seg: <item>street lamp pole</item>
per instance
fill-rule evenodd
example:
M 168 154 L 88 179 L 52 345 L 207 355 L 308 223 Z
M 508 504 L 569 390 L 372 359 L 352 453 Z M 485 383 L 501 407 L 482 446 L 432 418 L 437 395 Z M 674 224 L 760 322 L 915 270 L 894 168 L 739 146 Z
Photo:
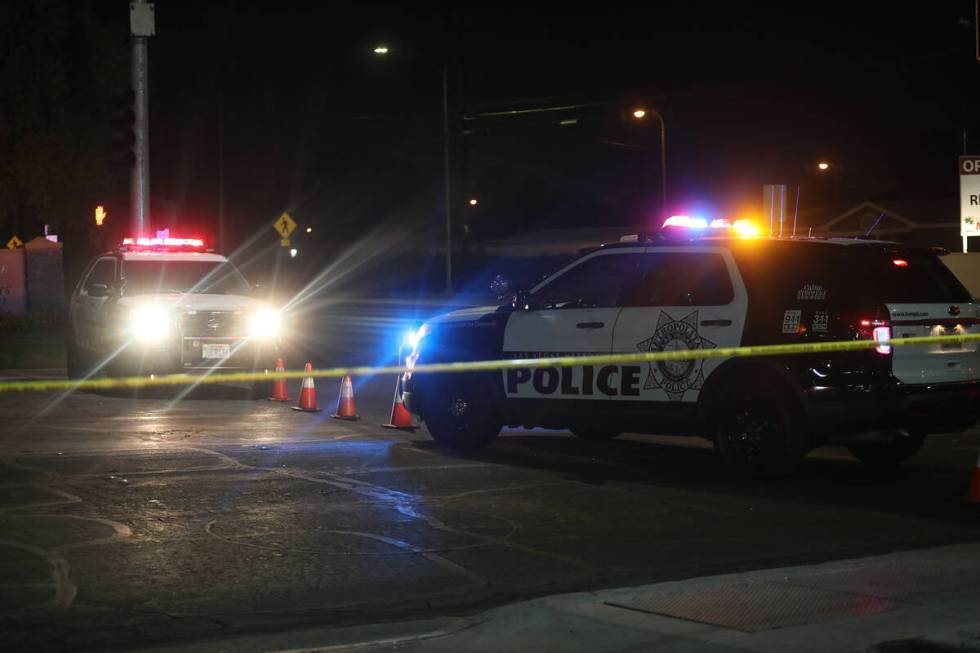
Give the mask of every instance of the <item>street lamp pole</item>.
M 660 129 L 660 144 L 661 166 L 661 183 L 662 205 L 662 219 L 666 220 L 668 211 L 667 204 L 667 164 L 665 134 L 665 124 L 662 115 L 657 111 L 653 109 L 653 113 L 659 121 Z
M 444 63 L 442 69 L 442 93 L 443 143 L 444 155 L 443 159 L 445 239 L 446 250 L 445 263 L 445 273 L 446 293 L 453 293 L 452 270 L 452 227 L 451 214 L 452 198 L 450 158 L 450 135 L 448 99 L 448 64 Z
M 131 175 L 130 204 L 130 217 L 134 236 L 145 235 L 149 220 L 150 177 L 149 163 L 148 106 L 148 38 L 155 34 L 155 22 L 154 5 L 143 0 L 136 0 L 130 4 L 130 28 L 132 49 L 131 62 L 131 82 L 134 96 L 135 134 L 134 152 L 135 160 Z
M 667 174 L 666 155 L 665 132 L 665 123 L 661 114 L 655 110 L 648 110 L 645 108 L 637 108 L 632 112 L 633 117 L 639 120 L 643 120 L 648 113 L 652 113 L 657 119 L 659 123 L 660 131 L 661 181 L 662 209 L 661 219 L 666 221 L 667 215 Z

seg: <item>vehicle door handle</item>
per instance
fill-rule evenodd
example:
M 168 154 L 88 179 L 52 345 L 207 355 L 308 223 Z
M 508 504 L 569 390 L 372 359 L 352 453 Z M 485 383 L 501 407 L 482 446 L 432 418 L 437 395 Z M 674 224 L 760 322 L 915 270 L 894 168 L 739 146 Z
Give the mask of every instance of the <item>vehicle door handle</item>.
M 604 322 L 581 322 L 576 324 L 576 328 L 581 329 L 599 329 L 604 327 Z
M 728 319 L 710 319 L 708 320 L 701 320 L 700 323 L 701 326 L 732 326 L 732 320 Z

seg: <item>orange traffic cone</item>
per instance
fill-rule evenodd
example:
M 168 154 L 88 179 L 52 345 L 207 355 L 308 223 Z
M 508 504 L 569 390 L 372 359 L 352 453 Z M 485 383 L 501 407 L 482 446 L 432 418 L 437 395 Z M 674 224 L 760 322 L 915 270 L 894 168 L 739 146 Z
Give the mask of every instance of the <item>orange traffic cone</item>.
M 404 406 L 402 399 L 401 388 L 401 376 L 397 376 L 396 380 L 393 404 L 389 423 L 381 425 L 385 428 L 402 430 L 414 432 L 418 428 L 414 425 L 412 416 Z
M 352 380 L 350 375 L 344 376 L 341 384 L 336 413 L 331 415 L 332 418 L 353 421 L 359 420 L 359 416 L 356 414 Z
M 274 381 L 272 395 L 267 399 L 271 401 L 279 401 L 281 402 L 290 401 L 285 379 L 279 378 Z M 284 372 L 284 362 L 282 358 L 277 358 L 275 370 L 278 374 Z
M 308 412 L 318 412 L 322 409 L 317 408 L 313 375 L 303 378 L 298 405 L 294 406 L 293 410 Z M 312 364 L 307 362 L 305 368 L 305 372 L 312 373 Z
M 976 504 L 980 503 L 980 454 L 978 454 L 978 458 L 972 475 L 971 482 L 968 492 L 964 498 L 964 502 L 969 503 Z

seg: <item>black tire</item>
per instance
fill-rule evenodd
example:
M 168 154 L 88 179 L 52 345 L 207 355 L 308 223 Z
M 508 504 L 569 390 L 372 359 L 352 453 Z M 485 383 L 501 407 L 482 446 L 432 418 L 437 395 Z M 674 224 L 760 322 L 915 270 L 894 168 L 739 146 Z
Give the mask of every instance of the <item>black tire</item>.
M 69 323 L 65 336 L 65 371 L 71 381 L 77 381 L 85 378 L 92 374 L 92 370 L 93 366 L 90 358 L 78 344 L 72 336 L 73 329 Z
M 255 400 L 262 400 L 267 399 L 272 395 L 273 387 L 273 381 L 261 380 L 254 381 L 250 384 L 249 393 L 250 399 Z
M 71 337 L 67 335 L 66 340 L 66 367 L 67 377 L 72 380 L 79 380 L 85 378 L 89 372 L 89 367 L 86 363 L 84 357 Z
M 570 429 L 574 435 L 582 439 L 590 441 L 611 441 L 623 433 L 613 429 L 605 429 L 593 427 L 582 427 L 580 428 L 574 428 Z
M 809 448 L 801 407 L 789 389 L 779 387 L 779 379 L 768 376 L 761 378 L 741 378 L 716 400 L 712 417 L 713 435 L 716 447 L 723 457 L 730 471 L 741 477 L 777 477 L 789 475 L 797 469 Z
M 424 420 L 431 437 L 439 444 L 455 451 L 463 453 L 475 451 L 488 445 L 496 438 L 502 427 L 502 421 L 494 401 L 495 394 L 491 381 L 484 376 L 470 376 L 454 375 L 448 379 L 438 379 L 428 385 L 425 402 Z
M 894 467 L 900 465 L 918 452 L 925 443 L 926 435 L 922 433 L 911 433 L 897 438 L 892 442 L 870 443 L 855 443 L 848 446 L 849 451 L 864 464 L 875 467 Z

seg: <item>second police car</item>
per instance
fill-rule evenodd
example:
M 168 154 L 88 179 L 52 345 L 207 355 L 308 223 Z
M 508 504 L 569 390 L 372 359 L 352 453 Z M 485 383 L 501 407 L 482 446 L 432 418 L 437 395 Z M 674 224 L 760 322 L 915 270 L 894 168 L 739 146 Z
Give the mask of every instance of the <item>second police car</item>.
M 668 222 L 661 231 L 591 250 L 506 305 L 457 311 L 434 319 L 423 326 L 409 365 L 435 362 L 674 350 L 970 333 L 980 333 L 980 308 L 934 252 L 887 242 L 860 240 L 741 238 L 730 232 L 713 236 L 702 225 L 684 218 Z M 566 428 L 584 439 L 611 439 L 624 432 L 705 436 L 711 440 L 734 472 L 756 476 L 791 473 L 808 450 L 824 444 L 843 444 L 867 464 L 897 464 L 917 452 L 928 433 L 961 431 L 974 425 L 980 414 L 980 357 L 976 341 L 914 347 L 879 346 L 854 352 L 525 369 L 461 374 L 407 374 L 404 380 L 406 406 L 424 420 L 434 440 L 461 451 L 488 445 L 504 426 Z
M 205 249 L 201 239 L 169 238 L 126 239 L 118 249 L 96 257 L 86 268 L 69 301 L 66 341 L 68 375 L 78 379 L 104 370 L 115 376 L 220 369 L 256 370 L 270 367 L 279 347 L 282 327 L 279 311 L 254 296 L 254 289 L 233 264 L 221 255 Z M 264 383 L 253 386 L 256 395 L 268 394 Z

